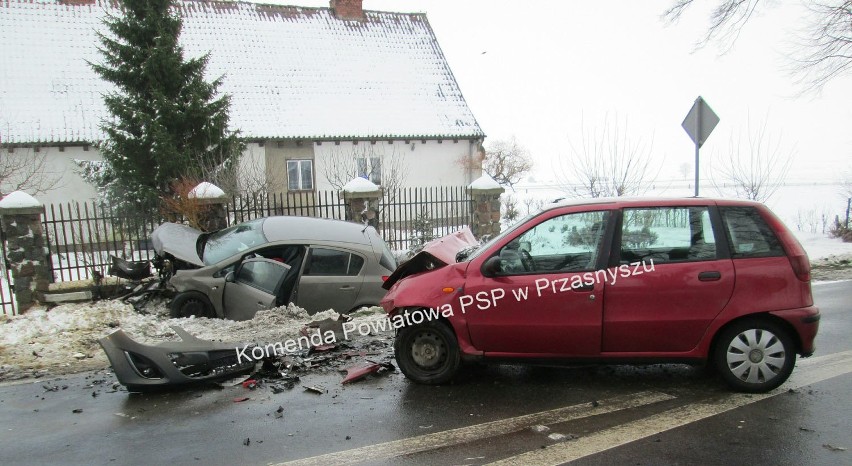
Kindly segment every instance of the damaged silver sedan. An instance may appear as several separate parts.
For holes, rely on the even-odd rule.
[[[330,309],[346,313],[364,306],[376,306],[384,295],[383,282],[396,267],[395,259],[384,242],[373,227],[336,220],[288,216],[277,216],[254,220],[211,233],[204,233],[185,225],[166,223],[156,228],[152,234],[153,247],[160,261],[168,264],[162,268],[173,272],[167,283],[176,293],[170,305],[172,317],[217,317],[238,320],[252,319],[257,311],[292,303],[304,308],[311,314]]]

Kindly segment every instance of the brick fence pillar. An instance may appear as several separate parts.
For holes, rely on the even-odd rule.
[[[500,196],[505,190],[492,178],[485,173],[481,177],[471,183],[467,189],[470,196],[471,207],[470,209],[471,215],[470,224],[471,230],[475,237],[480,240],[500,233],[501,229],[500,219],[501,215],[501,207]]]
[[[346,211],[346,220],[369,225],[377,229],[379,228],[379,220],[378,216],[379,202],[382,196],[381,189],[375,184],[364,178],[357,177],[352,180],[343,187],[343,196],[347,206]]]
[[[187,194],[190,199],[195,199],[198,204],[199,214],[198,220],[200,229],[206,232],[210,232],[222,229],[228,227],[228,221],[225,207],[228,202],[228,198],[222,189],[211,183],[207,182],[200,183]]]
[[[38,300],[43,299],[43,293],[48,290],[48,284],[52,282],[51,264],[46,241],[42,227],[43,204],[23,191],[16,191],[5,196],[0,203],[0,216],[2,216],[2,227],[5,234],[8,261],[14,283],[14,292],[19,314],[26,311]]]

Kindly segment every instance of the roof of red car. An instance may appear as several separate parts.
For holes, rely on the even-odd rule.
[[[762,206],[760,202],[738,199],[717,198],[703,197],[687,197],[683,198],[671,197],[604,197],[600,198],[588,198],[566,199],[559,200],[550,205],[546,205],[543,210],[549,210],[555,208],[591,205],[607,205],[613,208],[628,207],[661,206],[684,205],[706,205],[710,204],[725,205]]]

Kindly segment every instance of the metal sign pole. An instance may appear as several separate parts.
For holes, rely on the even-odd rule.
[[[699,177],[700,173],[699,164],[699,150],[710,134],[719,122],[719,118],[706,103],[700,95],[694,103],[681,125],[695,144],[695,186],[694,193],[695,197],[699,197]]]
[[[697,198],[699,195],[699,151],[701,142],[698,138],[695,142],[695,177],[694,196]],[[698,134],[700,139],[701,130],[702,113],[701,108],[703,101],[704,100],[699,97],[696,102],[696,104],[699,108],[697,113],[695,134]]]

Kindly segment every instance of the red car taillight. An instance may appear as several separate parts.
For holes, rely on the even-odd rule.
[[[810,264],[807,255],[796,255],[789,258],[792,268],[797,278],[801,281],[806,282],[810,281],[811,277],[810,272]]]
[[[795,275],[800,281],[809,282],[811,278],[810,271],[810,263],[806,252],[799,242],[795,237],[777,216],[764,208],[764,212],[767,220],[770,226],[776,233],[781,241],[786,252]]]

